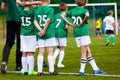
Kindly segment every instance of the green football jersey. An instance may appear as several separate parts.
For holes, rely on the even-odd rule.
[[[36,10],[36,11],[34,15],[34,20],[36,20],[39,24],[42,29],[44,28],[46,20],[49,18],[50,19],[50,23],[46,31],[45,35],[41,37],[39,35],[39,39],[47,39],[55,37],[55,30],[53,22],[53,18],[54,12],[53,8],[52,8],[48,6],[42,6],[40,7]]]
[[[6,19],[8,21],[20,21],[20,17],[18,11],[16,4],[16,0],[4,0],[2,1],[6,3],[6,8],[7,6],[6,10],[7,8],[6,12],[7,10]]]
[[[33,23],[34,19],[34,12],[36,11],[37,7],[27,10],[21,9],[23,10],[19,11],[19,13],[21,17],[21,35],[27,36],[36,35],[37,31],[36,33],[37,30],[35,26],[34,25],[34,21]],[[18,10],[20,10],[19,8]]]
[[[79,24],[81,21],[82,23],[82,21],[84,18],[86,13],[90,11],[86,10],[88,9],[76,7],[75,8],[67,12],[66,11],[66,16],[73,18],[72,19],[72,23],[75,25]],[[74,31],[73,35],[74,33],[74,37],[79,37],[89,35],[89,27],[87,22],[82,26],[75,26],[73,30],[74,30],[73,33]]]
[[[63,13],[60,13],[56,14],[54,18],[55,32],[55,37],[58,38],[66,38],[66,33],[67,35],[66,30],[66,25],[67,25],[65,21],[61,18],[61,14]],[[68,18],[67,18],[68,20],[70,19]]]

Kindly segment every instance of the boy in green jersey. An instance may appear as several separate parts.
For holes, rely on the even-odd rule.
[[[37,9],[34,15],[34,23],[36,27],[38,30],[38,37],[39,35],[38,39],[38,43],[39,51],[37,62],[38,66],[38,76],[41,76],[42,75],[43,65],[43,58],[45,50],[45,48],[47,48],[48,54],[48,59],[49,69],[50,75],[57,75],[58,73],[54,71],[54,64],[53,51],[53,47],[56,46],[55,40],[55,36],[54,25],[52,21],[53,16],[54,12],[54,10],[50,7],[48,5],[50,2],[50,0],[41,0],[42,4],[42,6]]]
[[[67,23],[73,27],[75,28],[73,28],[74,32],[74,36],[78,47],[81,47],[81,54],[82,52],[81,59],[81,65],[79,73],[80,76],[84,76],[84,71],[87,60],[91,65],[94,71],[92,72],[95,74],[102,74],[102,75],[106,74],[106,73],[100,70],[97,66],[94,59],[92,57],[91,52],[89,46],[90,42],[91,43],[89,35],[88,25],[87,20],[89,17],[89,11],[83,7],[87,4],[88,0],[75,0],[77,5],[78,6],[73,9],[65,13],[64,15],[64,12],[61,16]],[[71,17],[72,19],[73,24],[69,22],[66,18],[66,16]]]
[[[17,9],[19,10],[19,14],[21,18],[22,23],[21,24],[21,31],[20,35],[21,43],[21,49],[20,47],[22,54],[22,60],[21,58],[22,62],[22,68],[23,66],[22,70],[22,74],[25,75],[28,70],[28,74],[29,76],[33,75],[34,65],[34,57],[33,55],[36,50],[36,43],[37,45],[36,34],[37,32],[35,31],[37,31],[34,25],[34,12],[36,11],[37,7],[31,8],[34,6],[30,5],[25,5],[23,9]],[[32,2],[32,0],[24,0],[24,2]],[[39,1],[38,5],[40,3]],[[20,7],[19,5],[18,8]]]
[[[61,3],[59,7],[59,8],[61,12],[55,15],[54,19],[55,29],[55,35],[57,44],[57,48],[54,53],[54,63],[55,61],[57,56],[59,55],[59,58],[57,66],[59,68],[64,67],[64,64],[63,66],[62,62],[64,58],[64,48],[66,45],[66,38],[67,34],[66,36],[67,32],[66,30],[68,27],[65,21],[61,18],[61,14],[66,12],[68,8],[66,3]]]

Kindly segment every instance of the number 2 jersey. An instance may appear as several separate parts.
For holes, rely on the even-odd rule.
[[[67,35],[66,30],[66,22],[61,18],[61,14],[63,13],[59,13],[55,15],[54,19],[55,33],[55,37],[58,38],[66,38],[66,33]],[[69,20],[69,18],[66,19]]]
[[[27,10],[21,9],[19,7],[18,11],[19,9],[19,14],[21,17],[21,35],[27,36],[36,35],[37,30],[35,26],[34,25],[34,21],[33,23],[34,19],[34,12],[36,11],[37,7]]]
[[[75,8],[67,12],[66,13],[66,17],[68,17],[72,18],[72,23],[75,25],[76,25],[82,22],[85,16],[85,14],[89,12],[87,9],[79,7],[75,7]],[[86,21],[85,24],[82,26],[75,26],[74,29],[73,28],[74,32],[73,30],[74,34],[73,32],[74,36],[75,37],[79,37],[89,35],[88,23]]]
[[[36,20],[39,24],[42,29],[44,29],[45,23],[48,18],[50,19],[50,24],[49,24],[47,29],[45,35],[41,37],[39,35],[39,39],[45,39],[54,38],[55,36],[55,30],[53,22],[53,18],[54,12],[53,8],[52,8],[48,6],[42,6],[40,7],[36,10],[36,11],[34,15],[34,20]]]

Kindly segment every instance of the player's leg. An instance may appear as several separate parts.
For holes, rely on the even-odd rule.
[[[38,76],[41,76],[43,72],[42,73],[43,67],[43,61],[45,49],[44,47],[40,47],[39,50],[38,58],[37,59],[38,71]]]
[[[102,74],[103,75],[107,73],[103,71],[98,68],[98,66],[97,66],[95,61],[92,57],[91,52],[89,46],[87,46],[87,59],[93,70],[93,73],[96,74]]]
[[[100,37],[102,37],[102,29],[99,30]]]
[[[84,72],[87,60],[86,57],[86,50],[87,46],[82,46],[81,48],[81,52],[82,56],[81,54],[81,60],[80,64],[81,64],[80,69],[79,73],[80,71],[79,75],[81,76],[84,76]]]
[[[84,76],[84,71],[86,64],[87,60],[86,59],[86,46],[81,43],[85,43],[83,42],[81,37],[76,37],[78,38],[75,38],[77,46],[79,49],[82,45],[81,51],[82,57],[81,55],[80,66],[79,75],[82,76]]]
[[[62,63],[64,58],[65,52],[64,53],[64,48],[67,44],[66,38],[59,38],[59,41],[60,51],[58,63],[58,64],[59,69],[60,67],[64,67],[64,65]]]
[[[56,58],[59,54],[60,53],[59,42],[59,38],[55,38],[57,47],[54,52],[54,65],[56,61]]]
[[[40,39],[37,41],[38,45],[39,50],[38,48],[39,51],[37,59],[37,64],[38,72],[38,76],[42,76],[44,74],[42,73],[43,67],[43,61],[45,49],[45,40],[41,39]]]
[[[28,69],[27,68],[27,53],[26,52],[22,52],[22,56],[21,60],[22,64],[22,75],[26,75]]]
[[[55,64],[57,56],[59,55],[60,51],[59,47],[58,46],[55,50],[54,55],[54,64]]]
[[[16,35],[17,33],[16,38],[16,69],[14,70],[18,71],[21,71],[22,66],[21,63],[22,52],[20,52],[20,31],[21,23],[16,21],[16,27],[15,25],[16,29]]]
[[[111,36],[112,45],[115,45],[115,35],[113,33]]]
[[[106,46],[110,45],[109,44],[109,30],[106,30],[105,41],[106,39]]]
[[[87,44],[88,46],[91,42],[90,38],[87,34],[87,36],[77,37],[76,40],[77,46],[80,47],[82,46],[81,51],[82,56],[81,54],[81,60],[80,65],[81,63],[80,70],[79,76],[80,74],[80,76],[84,76],[84,70],[86,65],[87,59],[86,60],[87,56],[86,58],[87,52]]]
[[[111,39],[113,47],[115,44],[115,37],[114,32],[115,31],[111,30]]]
[[[6,39],[6,43],[3,49],[2,62],[1,67],[1,71],[2,73],[6,73],[7,64],[10,52],[11,49],[14,43],[15,37],[15,33],[14,22],[12,21],[7,21],[7,28]],[[12,26],[12,27],[11,28],[11,26]]]
[[[99,69],[96,64],[95,60],[92,58],[91,53],[89,46],[87,46],[87,59],[91,66],[92,66],[93,70],[99,70]]]
[[[33,75],[34,69],[34,55],[33,54],[35,53],[31,52],[28,52],[27,54],[27,58],[28,68],[29,66],[28,70],[28,74],[29,76]]]
[[[50,75],[57,75],[58,73],[54,71],[54,61],[53,50],[53,46],[56,46],[55,38],[49,38],[51,39],[46,39],[45,45],[47,49],[48,55],[48,59],[49,69]]]
[[[96,29],[96,38],[98,38],[99,34],[99,32],[97,28]]]
[[[47,47],[48,56],[48,60],[49,68],[50,75],[57,75],[58,73],[54,71],[54,64],[53,51],[53,47]]]
[[[60,48],[60,52],[59,56],[58,65],[56,65],[60,68],[65,66],[62,64],[64,57],[65,53],[64,52],[64,46],[61,46]]]

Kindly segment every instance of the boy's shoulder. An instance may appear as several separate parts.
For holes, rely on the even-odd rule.
[[[55,17],[62,15],[60,14],[62,13],[59,13],[55,14]]]

